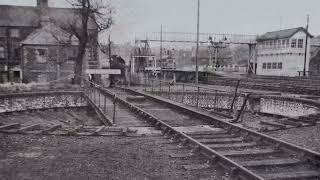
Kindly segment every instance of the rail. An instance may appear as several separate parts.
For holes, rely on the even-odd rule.
[[[260,142],[263,142],[272,146],[279,150],[282,150],[286,152],[290,152],[294,154],[303,160],[310,162],[319,168],[320,162],[320,153],[301,147],[295,145],[263,134],[255,131],[240,127],[228,122],[226,122],[218,118],[215,118],[206,113],[198,111],[189,107],[183,106],[178,103],[171,102],[160,97],[153,96],[149,94],[143,92],[130,89],[125,89],[138,95],[142,95],[154,101],[165,105],[168,107],[172,107],[179,111],[181,111],[207,120],[213,123],[216,127],[220,127],[227,130],[231,133],[241,134],[244,137],[250,137],[255,139]],[[179,132],[173,131],[174,134],[179,134],[177,135],[186,138]],[[197,144],[198,143],[193,141],[187,138],[189,142],[190,141]],[[242,169],[240,165],[238,170]],[[163,126],[162,124],[157,126]]]

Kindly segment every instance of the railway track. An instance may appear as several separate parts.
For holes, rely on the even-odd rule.
[[[196,110],[178,103],[172,102],[159,97],[155,97],[144,93],[122,88],[118,89],[108,89],[98,88],[102,93],[111,97],[117,93],[118,102],[132,111],[163,132],[163,134],[169,137],[174,141],[192,149],[191,151],[200,153],[206,156],[210,162],[210,165],[219,165],[229,172],[228,179],[234,179],[302,179],[313,180],[320,179],[320,154],[285,142],[241,127],[236,126],[213,117],[203,112],[197,112]],[[180,157],[186,157],[191,154],[181,154]]]
[[[295,94],[314,95],[319,95],[320,91],[318,87],[320,82],[319,80],[305,79],[296,79],[288,78],[290,79],[272,78],[243,78],[245,79],[241,79],[240,87],[243,88],[258,90],[267,90],[272,91],[287,92]],[[201,83],[206,84],[213,85],[228,86],[236,86],[238,79],[230,78],[213,78]]]

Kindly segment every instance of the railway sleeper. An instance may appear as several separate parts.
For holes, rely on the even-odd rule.
[[[317,124],[315,123],[317,122],[313,119],[309,119],[305,117],[289,117],[289,120],[301,122],[313,125]]]
[[[237,151],[232,150],[222,151],[218,151],[221,155],[226,156],[245,156],[249,155],[252,156],[267,155],[272,154],[278,152],[273,149],[245,149],[247,150]]]
[[[192,138],[197,139],[211,139],[226,138],[234,138],[238,136],[231,134],[218,134],[216,135],[191,135]]]
[[[287,128],[287,126],[283,124],[275,122],[276,121],[266,121],[262,120],[261,119],[260,124],[262,124],[275,127],[278,128],[283,129]]]
[[[240,143],[244,141],[244,139],[242,138],[222,138],[218,139],[197,139],[197,141],[201,142],[199,143],[210,144],[220,144],[233,143],[237,143],[241,142]]]
[[[301,161],[297,159],[287,158],[284,159],[267,159],[261,160],[243,161],[238,163],[242,165],[242,166],[249,167],[269,166],[289,165],[301,163]]]
[[[225,144],[213,144],[205,145],[208,147],[212,149],[216,149],[231,148],[246,148],[253,147],[259,145],[255,142],[250,142],[248,143],[241,143]]]
[[[280,124],[288,125],[292,126],[299,127],[303,126],[303,123],[295,121],[289,120],[288,118],[284,118],[282,119],[274,120],[278,123],[282,123]]]
[[[41,131],[39,134],[47,134],[51,132],[55,131],[63,127],[61,126],[63,125],[56,125],[54,126],[53,126],[47,129]]]
[[[222,131],[202,131],[190,132],[184,133],[190,136],[196,136],[200,135],[198,136],[207,135],[218,135],[227,134],[228,132],[224,130],[220,130]]]
[[[191,171],[196,170],[200,170],[207,169],[211,167],[209,164],[205,163],[203,164],[199,164],[185,165],[181,166],[186,170]]]

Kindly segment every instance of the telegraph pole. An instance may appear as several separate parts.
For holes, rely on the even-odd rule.
[[[163,53],[162,48],[163,48],[162,44],[163,38],[163,28],[161,23],[160,37],[160,64],[162,61]]]
[[[197,19],[197,39],[195,59],[196,63],[196,70],[195,70],[196,72],[195,83],[198,84],[199,73],[198,70],[199,66],[198,68],[198,62],[199,46],[199,25],[200,9],[200,0],[198,0],[198,4]]]
[[[309,15],[307,15],[307,19],[306,34],[305,47],[304,62],[303,76],[306,76],[306,64],[307,58],[308,44],[308,38],[309,34],[308,36],[309,22]]]
[[[112,42],[111,44],[111,38],[109,33],[108,44],[108,49],[109,59],[109,63],[111,63],[111,46]]]

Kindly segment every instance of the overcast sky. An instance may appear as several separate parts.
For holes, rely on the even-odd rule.
[[[320,34],[320,0],[228,0],[201,0],[200,32],[232,33],[241,34],[251,34],[255,35],[270,31],[301,26],[306,26],[306,15],[310,13],[310,32],[314,35]],[[183,32],[196,32],[196,12],[197,0],[113,0],[113,5],[116,10],[115,21],[116,24],[112,30],[113,41],[125,41],[133,38],[135,32],[139,33],[144,32],[156,32],[160,31],[160,24],[164,25],[164,31]],[[0,4],[28,5],[32,6],[36,4],[36,0],[0,0]],[[49,0],[51,6],[66,6],[65,0]]]

